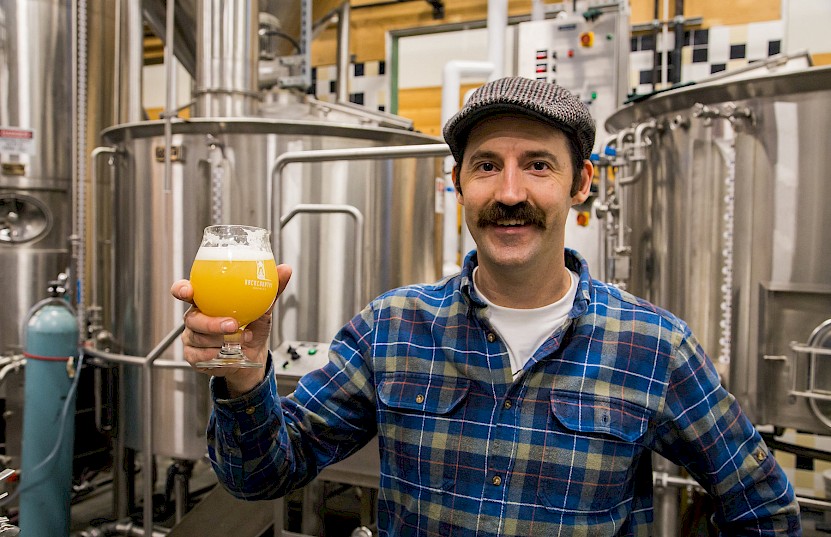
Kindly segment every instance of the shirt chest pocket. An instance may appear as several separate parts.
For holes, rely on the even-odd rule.
[[[422,373],[397,372],[380,381],[378,385],[379,415],[379,439],[383,465],[403,489],[430,487],[434,492],[450,489],[455,481],[458,469],[460,444],[464,442],[464,422],[454,415],[468,394],[471,382],[465,378],[436,376]]]
[[[542,453],[542,479],[539,493],[542,503],[551,509],[602,515],[612,510],[625,508],[631,498],[640,455],[646,451],[638,441],[646,433],[650,414],[647,409],[626,400],[565,391],[552,390],[550,398],[550,418]]]

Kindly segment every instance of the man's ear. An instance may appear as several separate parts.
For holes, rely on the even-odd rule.
[[[581,176],[579,188],[575,195],[572,198],[572,205],[577,205],[584,202],[589,197],[592,180],[594,173],[594,167],[590,160],[584,160],[582,169],[581,170]]]
[[[460,184],[460,180],[458,175],[459,165],[453,167],[451,171],[451,175],[454,186],[456,193],[457,202],[461,204],[463,203],[463,198]]]

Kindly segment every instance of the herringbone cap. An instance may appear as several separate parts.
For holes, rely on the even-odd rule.
[[[460,163],[470,130],[478,123],[490,115],[501,113],[528,115],[550,124],[576,140],[579,152],[583,159],[589,159],[594,145],[595,133],[595,123],[586,105],[564,88],[555,84],[519,77],[509,77],[490,82],[475,90],[461,110],[448,121],[443,130],[444,137],[456,161]]]

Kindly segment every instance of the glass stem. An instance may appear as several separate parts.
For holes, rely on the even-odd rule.
[[[223,338],[223,345],[220,351],[221,355],[225,356],[244,357],[241,346],[241,342],[243,329],[241,328],[232,334],[226,334]]]

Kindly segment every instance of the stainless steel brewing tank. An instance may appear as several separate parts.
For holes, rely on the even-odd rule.
[[[831,225],[829,168],[831,163],[826,134],[831,128],[831,68],[816,68],[735,81],[717,82],[675,90],[623,108],[610,117],[606,124],[611,133],[653,120],[655,128],[649,130],[644,170],[635,184],[619,187],[624,197],[623,212],[632,254],[629,290],[685,318],[710,357],[717,363],[730,389],[754,422],[829,434],[828,402],[811,398],[831,388],[831,357],[795,352],[790,342],[806,342],[831,313],[831,242],[826,238]]]
[[[0,355],[20,353],[23,344],[20,340],[20,328],[30,308],[45,295],[47,283],[69,268],[69,239],[72,229],[73,130],[72,21],[71,0],[28,0],[13,2],[0,2],[0,305]],[[112,71],[113,9],[108,2],[93,0],[87,5],[88,54],[83,61],[102,75],[89,81],[86,117],[90,139],[104,126],[112,123],[108,110],[111,80],[106,74]]]
[[[180,322],[185,308],[168,294],[172,282],[188,275],[204,227],[216,221],[272,228],[272,219],[280,215],[271,210],[272,166],[277,156],[289,151],[439,143],[437,139],[405,130],[307,121],[208,118],[173,123],[171,178],[165,185],[163,121],[113,126],[102,133],[107,144],[116,147],[113,189],[101,189],[102,205],[111,205],[114,229],[111,253],[102,253],[103,273],[111,275],[111,280],[102,282],[116,299],[103,310],[123,353],[144,356]],[[301,214],[287,223],[281,234],[283,255],[278,261],[290,263],[295,271],[289,288],[280,301],[283,338],[328,342],[339,327],[351,318],[363,304],[393,286],[438,280],[441,269],[441,237],[437,235],[435,195],[438,158],[405,159],[288,165],[282,172],[282,215],[298,204],[344,204],[353,206],[363,215],[365,227],[364,285],[360,293],[360,304],[355,305],[355,228],[347,214]],[[189,460],[201,457],[206,449],[204,435],[209,405],[206,376],[190,371],[155,370],[153,414],[155,453]],[[130,390],[126,437],[128,447],[141,449],[140,371],[128,367]],[[164,356],[169,359],[183,359],[179,340]]]

